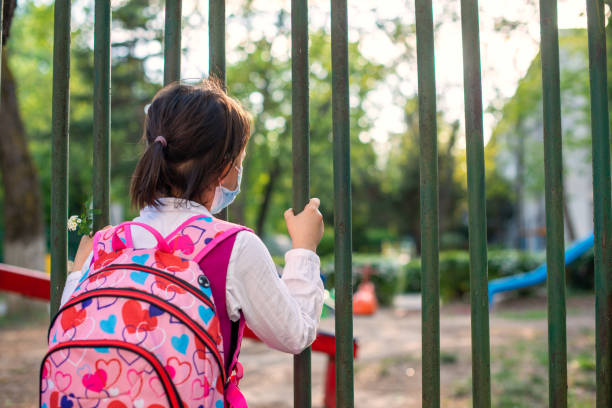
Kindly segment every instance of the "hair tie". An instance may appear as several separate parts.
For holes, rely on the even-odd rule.
[[[159,142],[161,143],[163,147],[165,147],[167,146],[167,142],[165,138],[164,137],[160,135],[155,138],[154,143]]]

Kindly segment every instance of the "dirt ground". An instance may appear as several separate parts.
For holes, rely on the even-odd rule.
[[[421,320],[419,310],[395,309],[380,310],[374,317],[354,317],[354,333],[359,343],[359,353],[355,365],[355,406],[372,408],[421,407],[421,391],[420,338]],[[495,307],[490,320],[493,407],[547,407],[547,366],[546,353],[547,331],[545,299],[536,297],[505,302]],[[0,407],[36,407],[39,361],[46,350],[44,318],[35,323],[26,324],[15,322],[0,326]],[[471,405],[471,366],[469,305],[455,304],[441,308],[441,375],[442,407],[467,407]],[[270,350],[261,343],[245,341],[241,355],[246,375],[240,385],[251,408],[291,407],[293,402],[292,381],[293,356]],[[568,299],[567,331],[568,335],[568,376],[570,384],[570,407],[594,406],[594,299],[590,296],[575,296]],[[322,407],[324,376],[328,357],[313,352],[312,359],[313,407]],[[321,321],[321,328],[327,331],[334,331],[333,317]]]

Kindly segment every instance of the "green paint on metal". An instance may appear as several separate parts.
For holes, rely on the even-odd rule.
[[[433,17],[431,0],[416,0],[417,61],[418,75],[420,153],[420,210],[421,232],[421,256],[422,262],[421,277],[422,299],[422,406],[426,408],[440,408],[440,330],[439,293],[438,188],[437,127],[436,116],[436,98]]]
[[[296,214],[303,209],[309,199],[309,82],[308,77],[309,73],[308,52],[308,0],[292,0],[291,5],[292,71],[292,135],[293,193],[292,206]],[[303,408],[310,408],[312,396],[311,389],[311,350],[309,348],[294,357],[294,407]]]
[[[587,0],[591,105],[591,119],[592,133],[594,226],[595,244],[594,248],[595,258],[596,322],[596,362],[597,408],[612,407],[612,227],[609,119],[607,92],[608,87],[604,5],[603,0]]]
[[[335,279],[336,318],[335,322],[336,344],[336,359],[337,407],[352,408],[354,404],[353,359],[352,341],[353,337],[352,310],[352,242],[350,168],[350,137],[348,51],[348,16],[346,0],[331,0],[332,95],[333,147],[334,197]]]
[[[53,66],[52,126],[52,178],[51,201],[51,287],[50,314],[52,318],[58,310],[67,273],[67,237],[68,199],[68,152],[69,130],[69,93],[70,71],[70,30],[71,4],[70,0],[56,0],[54,8],[54,33]]]
[[[110,223],[109,210],[110,170],[110,48],[111,16],[111,9],[110,2],[106,0],[95,0],[94,56],[94,93],[93,97],[94,111],[94,121],[93,126],[94,140],[93,163],[93,208],[102,211],[94,216],[94,230],[99,230]]]
[[[214,77],[221,81],[225,89],[226,86],[226,74],[225,51],[225,0],[209,0],[209,77]],[[226,208],[216,215],[219,219],[228,220],[229,216],[229,208]]]
[[[470,281],[472,359],[472,372],[473,406],[480,408],[490,407],[491,403],[488,295],[486,218],[483,132],[481,75],[479,35],[478,0],[461,0],[461,20],[463,44],[464,84],[465,115],[466,127],[469,227]]]
[[[165,17],[164,54],[164,84],[166,85],[172,82],[180,79],[181,53],[181,30],[182,0],[166,0]]]
[[[549,406],[553,408],[567,407],[567,374],[565,288],[564,246],[562,159],[559,56],[557,17],[557,0],[540,0],[541,55],[542,69],[545,170],[546,239],[547,268],[548,321],[549,357]]]
[[[0,0],[0,65],[1,67],[2,59],[3,39],[2,30],[3,32],[3,12],[4,0]],[[0,85],[1,83],[1,69],[0,71]],[[0,107],[1,105],[1,97],[0,99]],[[1,87],[0,90],[1,92]]]
[[[224,85],[226,82],[226,70],[225,47],[225,0],[209,0],[209,75],[217,78],[221,80]]]

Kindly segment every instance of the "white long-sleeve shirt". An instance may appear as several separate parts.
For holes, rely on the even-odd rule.
[[[315,252],[305,249],[292,249],[285,254],[285,267],[280,278],[274,263],[265,245],[256,235],[248,231],[239,231],[237,235],[228,266],[226,281],[226,305],[228,315],[232,321],[238,321],[241,310],[247,324],[263,342],[274,349],[295,354],[299,353],[314,341],[322,307],[324,290],[320,277],[320,261]],[[211,215],[206,207],[191,201],[180,201],[174,198],[163,198],[159,201],[163,204],[157,208],[150,206],[144,208],[134,220],[152,226],[164,236],[168,235],[189,218],[197,214]],[[66,302],[75,289],[81,277],[88,269],[92,255],[91,253],[81,271],[72,272],[68,276],[62,298],[62,305]],[[143,229],[135,227],[132,232],[134,245],[139,248],[152,247],[156,244],[154,238]]]

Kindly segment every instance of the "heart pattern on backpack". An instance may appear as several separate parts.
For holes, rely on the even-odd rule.
[[[168,400],[176,389],[178,401],[189,407],[224,408],[224,390],[222,378],[223,346],[219,321],[216,315],[210,286],[203,289],[197,281],[202,272],[198,264],[199,258],[215,242],[214,237],[225,233],[230,228],[241,229],[232,224],[206,216],[193,218],[171,235],[167,245],[161,243],[155,248],[131,248],[131,238],[127,237],[128,228],[124,226],[111,228],[96,235],[94,239],[96,251],[93,262],[67,303],[60,310],[50,329],[50,351],[41,366],[41,407],[52,408],[170,408]]]

